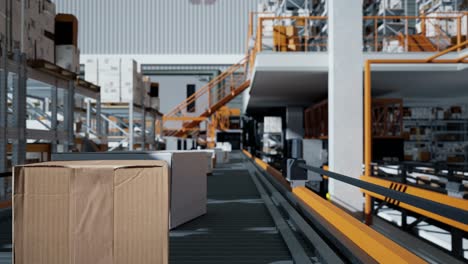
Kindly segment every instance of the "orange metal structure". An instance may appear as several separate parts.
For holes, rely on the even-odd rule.
[[[374,183],[389,188],[392,182],[377,179],[372,176],[372,137],[373,133],[372,118],[372,99],[371,76],[371,65],[376,64],[423,64],[446,63],[468,63],[467,56],[455,59],[441,59],[442,56],[449,53],[468,46],[468,41],[464,41],[424,60],[409,60],[393,59],[367,60],[365,64],[364,93],[364,146],[364,174],[362,180]],[[433,192],[421,190],[412,190],[416,188],[402,184],[401,189],[420,197],[467,210],[468,210],[468,200],[453,198],[446,195],[435,195]],[[461,229],[468,232],[468,226],[443,217],[424,210],[403,204],[399,204],[401,207],[425,216]],[[372,197],[380,199],[383,197],[367,192],[365,194],[365,220],[367,224],[372,224]],[[451,201],[455,199],[456,202]]]
[[[373,119],[372,124],[374,129],[373,134],[373,138],[398,138],[402,137],[403,123],[403,118],[402,114],[403,110],[403,100],[394,98],[374,98],[372,101],[372,115]],[[305,119],[305,138],[312,139],[328,139],[328,100],[324,100],[306,109],[304,117]]]
[[[397,40],[406,52],[434,52],[443,50],[454,45],[458,45],[468,38],[468,33],[463,33],[463,28],[468,26],[462,25],[468,16],[468,12],[446,12],[442,13],[434,13],[430,15],[423,16],[367,16],[363,17],[364,32],[364,46],[371,49],[375,52],[383,51],[384,41]],[[327,21],[329,17],[323,16],[317,16],[301,17],[297,16],[287,17],[264,16],[270,13],[251,13],[250,17],[249,34],[249,40],[255,33],[255,43],[252,53],[251,60],[254,61],[256,53],[264,50],[263,41],[265,37],[263,25],[265,21],[269,21],[280,22],[291,21],[290,31],[297,33],[298,29],[311,24],[316,24]],[[307,34],[300,36],[295,35],[291,36],[278,29],[275,30],[273,38],[276,40],[282,36],[287,37],[287,41],[275,41],[272,51],[289,52],[297,51],[302,52],[314,51],[309,48],[308,42],[313,39],[316,43],[315,46],[326,48],[328,40],[327,34],[322,34],[311,26]],[[379,32],[379,26],[385,22],[397,22],[401,24],[405,32],[392,35],[385,35]],[[411,33],[408,26],[419,22],[421,29],[421,33]],[[455,29],[449,29],[450,22],[453,22]],[[452,36],[447,33],[449,30],[457,32]],[[458,51],[464,47],[459,46]]]
[[[218,111],[229,102],[244,91],[250,86],[247,69],[249,57],[245,57],[238,63],[230,67],[224,72],[212,80],[207,84],[162,117],[165,124],[166,136],[184,137],[192,130],[196,130],[201,123]],[[200,107],[199,104],[201,104],[202,111],[197,112],[195,106]],[[171,129],[167,124],[171,124],[176,127]]]

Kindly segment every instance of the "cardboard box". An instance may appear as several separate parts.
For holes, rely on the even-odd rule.
[[[93,161],[50,162],[16,167],[14,171],[14,196],[13,200],[14,242],[14,264],[85,263],[105,263],[114,264],[137,263],[168,263],[169,177],[167,163],[160,161]]]
[[[150,97],[150,107],[154,109],[159,111],[160,109],[160,98],[158,97]]]
[[[122,102],[133,102],[138,105],[142,105],[142,93],[141,80],[142,76],[138,74],[136,61],[127,59],[122,59],[121,64],[121,98]]]
[[[85,65],[85,76],[87,80],[94,81],[101,86],[101,102],[109,103],[118,102],[133,102],[139,105],[143,105],[143,97],[141,81],[141,77],[139,78],[137,70],[137,65],[136,61],[129,59],[123,59],[116,57],[108,57],[110,58],[88,59]]]
[[[58,160],[62,161],[71,160],[163,160],[169,165],[170,171],[170,180],[171,184],[170,191],[170,223],[169,225],[171,229],[194,219],[207,213],[207,176],[211,154],[209,156],[206,152],[200,151],[155,151],[153,152],[117,152],[95,153],[63,153],[53,154],[52,160]],[[200,164],[206,164],[206,166],[200,166]],[[137,262],[128,262],[131,263],[139,263]]]
[[[223,149],[222,146],[217,146],[215,149],[216,160],[216,164],[224,164],[228,163],[230,159],[229,158],[229,152]]]
[[[65,69],[75,73],[79,73],[80,68],[79,55],[79,50],[73,45],[57,45],[56,47],[55,45],[56,64],[61,67]]]
[[[43,36],[38,39],[38,40],[35,47],[36,49],[35,53],[36,59],[42,59],[52,63],[55,63],[55,46],[54,41],[44,36]]]
[[[96,84],[98,84],[98,59],[88,58],[84,60],[84,77],[86,81]]]

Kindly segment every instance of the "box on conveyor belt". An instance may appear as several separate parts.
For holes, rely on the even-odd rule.
[[[170,181],[170,221],[169,226],[171,229],[194,219],[207,213],[207,176],[209,168],[209,157],[212,157],[207,152],[199,151],[149,151],[147,152],[117,152],[95,153],[58,153],[52,155],[52,160],[60,161],[75,160],[163,160],[169,165]],[[206,166],[201,165],[206,164]]]
[[[217,148],[219,147],[215,148],[216,162],[216,164],[223,164],[228,163],[230,159],[229,158],[229,151],[224,150],[223,148]]]
[[[49,162],[16,167],[14,173],[13,222],[13,245],[14,264],[91,263],[125,264],[130,263],[168,263],[169,180],[167,163],[162,161],[124,161],[83,161]]]

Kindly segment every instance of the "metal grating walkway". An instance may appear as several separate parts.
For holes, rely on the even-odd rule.
[[[292,263],[292,259],[288,249],[277,229],[247,170],[243,164],[239,153],[233,153],[230,164],[219,166],[212,175],[208,177],[208,213],[201,217],[174,230],[170,234],[170,263],[180,264],[187,263]]]

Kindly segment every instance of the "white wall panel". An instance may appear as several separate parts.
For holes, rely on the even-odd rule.
[[[246,39],[248,27],[248,15],[250,11],[255,11],[258,3],[262,0],[154,0],[55,0],[58,12],[75,14],[78,18],[80,23],[79,34],[79,43],[82,54],[241,54],[245,53]],[[213,2],[213,4],[195,4],[199,2],[204,3]]]

